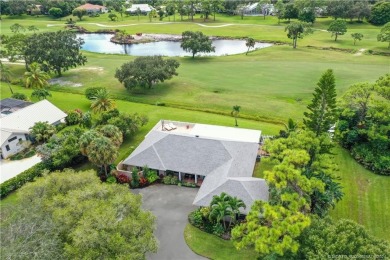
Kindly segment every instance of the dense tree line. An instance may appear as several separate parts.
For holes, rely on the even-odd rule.
[[[374,84],[366,83],[359,83],[351,86],[343,96],[341,100],[341,113],[337,127],[336,136],[342,146],[350,150],[353,157],[366,167],[379,174],[390,175],[390,73],[377,80]]]

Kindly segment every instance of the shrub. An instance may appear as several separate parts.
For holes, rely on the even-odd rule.
[[[198,186],[194,183],[190,182],[184,182],[183,181],[182,186],[195,188]]]
[[[120,173],[117,177],[118,182],[122,184],[129,183],[130,181],[130,179],[126,174]]]
[[[213,227],[213,233],[214,235],[221,236],[224,232],[224,228],[221,223],[216,223]]]
[[[201,212],[203,217],[207,219],[209,218],[210,211],[210,207],[203,207],[200,209],[200,213]]]
[[[90,87],[85,90],[85,95],[87,99],[92,100],[96,97],[97,92],[102,90],[105,88],[103,87]]]
[[[28,151],[26,154],[25,152],[24,158],[28,158],[31,157],[36,154],[36,151],[35,150],[32,150]]]
[[[116,178],[113,176],[111,176],[107,178],[106,181],[107,183],[112,184],[117,182]]]
[[[159,178],[156,171],[149,171],[148,175],[146,177],[147,181],[151,184],[158,180]]]
[[[60,123],[55,126],[56,127],[56,131],[58,132],[62,130],[66,127],[66,123]]]
[[[65,120],[67,124],[68,125],[76,125],[80,123],[82,118],[82,112],[79,110],[72,110],[74,111],[69,111],[67,117],[66,116]]]
[[[22,154],[18,153],[9,157],[10,160],[20,160],[24,158]]]
[[[176,176],[172,176],[171,181],[170,185],[171,184],[172,185],[177,185],[179,182],[178,177]]]
[[[156,104],[154,105],[159,106],[165,106],[165,103],[163,102],[156,102]]]
[[[190,213],[188,219],[190,223],[191,224],[196,227],[201,228],[203,225],[203,221],[202,214],[199,209],[196,210]]]
[[[171,184],[171,178],[173,178],[169,175],[165,176],[163,178],[163,183],[168,185]]]
[[[23,186],[25,183],[33,181],[36,177],[41,176],[43,171],[46,169],[45,164],[41,162],[26,170],[14,177],[0,184],[0,196],[2,199],[8,195],[12,192]]]
[[[138,174],[138,169],[134,167],[132,171],[132,175],[131,186],[132,188],[136,188],[139,187],[140,183],[140,178]]]
[[[147,186],[148,182],[146,178],[142,177],[141,177],[139,181],[139,186],[141,187],[143,187]]]
[[[12,98],[20,100],[27,101],[28,99],[26,95],[22,93],[13,93],[11,97]]]

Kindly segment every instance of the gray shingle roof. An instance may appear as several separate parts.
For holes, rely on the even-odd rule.
[[[249,210],[254,200],[268,200],[268,187],[264,179],[252,178],[253,171],[259,146],[257,142],[252,142],[234,141],[222,139],[218,140],[211,139],[160,131],[154,129],[146,136],[144,140],[134,151],[122,164],[141,167],[147,165],[149,168],[161,170],[169,170],[206,176],[193,204],[201,206],[207,206],[214,195],[220,195],[223,191],[232,196],[236,196],[244,201],[247,206],[246,212]]]

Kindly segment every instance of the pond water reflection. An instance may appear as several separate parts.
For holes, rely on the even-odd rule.
[[[151,56],[155,55],[170,56],[191,56],[191,53],[183,51],[180,46],[180,42],[170,41],[163,41],[144,43],[121,45],[123,44],[117,44],[110,42],[110,38],[114,35],[110,34],[79,34],[78,37],[83,38],[85,42],[82,48],[84,50],[101,53],[112,54],[125,54],[135,56]],[[211,53],[200,53],[196,55],[204,56],[219,56],[244,53],[248,50],[245,44],[245,40],[219,40],[213,40],[213,46],[215,46],[215,52]],[[272,44],[266,43],[256,43],[255,48],[258,49],[272,46]]]

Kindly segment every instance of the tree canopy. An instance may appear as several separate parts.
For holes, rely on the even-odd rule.
[[[119,68],[116,69],[115,77],[124,85],[126,89],[130,90],[136,87],[149,88],[149,89],[155,84],[170,79],[174,76],[176,76],[179,74],[175,71],[180,65],[180,63],[174,59],[164,59],[160,56],[147,56],[143,57],[137,57],[134,61],[125,63]]]
[[[7,229],[8,233],[1,236],[1,255],[11,257],[16,255],[34,259],[124,259],[145,259],[145,253],[157,251],[157,241],[153,234],[155,227],[155,217],[148,211],[144,211],[141,207],[141,196],[131,193],[126,186],[101,183],[93,171],[83,172],[75,172],[69,169],[63,172],[55,172],[26,185],[18,192],[20,207],[2,208],[1,215],[5,217],[2,227],[2,232]]]
[[[49,32],[34,34],[26,40],[26,48],[24,52],[25,54],[27,65],[36,62],[42,65],[42,69],[47,72],[53,71],[61,77],[62,72],[79,65],[83,65],[87,62],[87,58],[79,51],[83,43],[84,43],[82,39],[78,38],[75,33],[68,31],[59,31],[55,32]]]
[[[308,23],[298,22],[292,22],[285,27],[285,31],[289,32],[287,34],[288,38],[292,39],[293,43],[293,48],[296,48],[297,46],[297,42],[298,38],[302,38],[307,35],[313,32],[309,24]]]
[[[346,23],[344,20],[335,20],[330,24],[328,29],[327,30],[327,31],[332,33],[332,35],[331,37],[335,36],[335,41],[337,41],[338,35],[343,35],[347,32],[347,28]]]
[[[201,52],[208,53],[216,51],[214,46],[212,46],[212,42],[209,38],[209,37],[198,31],[196,32],[190,31],[186,31],[182,33],[182,38],[181,47],[184,51],[193,53],[192,54],[193,59],[197,53]]]
[[[371,11],[370,22],[375,25],[383,25],[390,22],[390,2],[386,1],[378,1],[371,9]]]
[[[380,32],[377,36],[377,40],[381,42],[389,42],[388,47],[390,50],[390,22],[388,22],[382,27]]]

